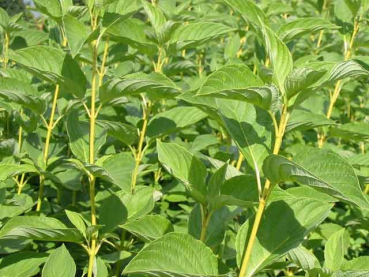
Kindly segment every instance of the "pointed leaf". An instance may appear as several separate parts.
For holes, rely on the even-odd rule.
[[[65,35],[68,41],[68,45],[71,52],[73,58],[77,55],[83,46],[87,39],[89,34],[88,35],[88,30],[86,26],[85,26],[83,22],[69,15],[65,15],[63,18],[63,22],[65,31]]]
[[[175,233],[169,233],[161,238],[152,242],[139,252],[126,267],[123,272],[123,274],[147,274],[151,276],[181,276],[185,277],[206,276],[218,276],[218,266],[216,256],[212,253],[211,249],[207,247],[201,242],[195,239],[191,236],[187,234]]]
[[[340,269],[344,261],[344,256],[346,251],[344,243],[344,237],[345,229],[336,232],[331,236],[329,238],[325,245],[324,254],[325,261],[324,266],[324,267],[334,271],[336,271]]]
[[[325,219],[333,205],[315,200],[303,198],[293,198],[282,201],[272,202],[267,208],[263,215],[263,219],[258,230],[257,236],[250,259],[245,277],[249,277],[253,276],[258,272],[296,247],[303,241],[305,236]],[[239,231],[236,238],[237,262],[241,263],[245,248],[253,225],[254,217],[244,223]]]
[[[74,277],[76,273],[76,266],[74,261],[64,244],[53,251],[48,258],[43,269],[42,273],[42,277]]]
[[[292,161],[281,156],[272,155],[265,159],[263,167],[264,174],[274,185],[286,181],[293,181],[304,185],[308,185],[318,190],[331,195],[339,199],[361,207],[365,209],[369,209],[369,203],[361,190],[359,182],[353,168],[349,164],[346,160],[335,153],[331,151],[322,149],[303,149]]]

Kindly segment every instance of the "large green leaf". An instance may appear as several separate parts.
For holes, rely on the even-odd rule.
[[[68,45],[71,52],[73,58],[77,55],[83,46],[87,39],[89,34],[87,27],[85,26],[83,22],[69,15],[65,15],[63,18],[63,21],[65,32],[66,37],[68,41]]]
[[[18,104],[23,108],[28,108],[35,112],[39,114],[43,114],[46,109],[46,101],[42,98],[34,87],[28,84],[13,78],[0,78],[0,96],[7,101],[12,102]]]
[[[316,70],[306,67],[302,68],[297,68],[293,70],[292,71],[287,77],[285,83],[285,88],[288,99],[292,98],[294,96],[302,91],[307,89],[316,83],[326,72],[325,70]]]
[[[339,27],[332,23],[324,19],[316,17],[305,17],[303,18],[299,18],[287,23],[282,25],[282,27],[278,30],[278,34],[281,39],[285,41],[288,41],[300,36],[310,33],[315,33],[320,31],[329,29],[330,30],[339,29]]]
[[[325,245],[324,252],[324,256],[325,260],[324,267],[330,269],[334,271],[336,271],[340,269],[345,259],[344,260],[345,251],[346,253],[346,248],[344,244],[344,237],[345,229],[343,229],[336,232],[332,235],[329,238]]]
[[[178,49],[183,49],[193,47],[231,32],[236,30],[220,23],[210,22],[203,22],[199,22],[191,23],[187,25],[183,25],[177,29],[175,31],[168,42],[172,44],[176,43]]]
[[[34,0],[34,2],[38,10],[43,13],[55,20],[58,21],[60,20],[63,14],[62,8],[61,4],[59,0]]]
[[[368,140],[369,138],[369,124],[364,122],[350,122],[352,123],[348,123],[338,126],[334,126],[330,131],[330,136],[334,137],[338,137],[347,140],[361,141]]]
[[[166,21],[167,21],[163,13],[160,8],[151,4],[146,1],[142,1],[142,4],[145,11],[151,24],[156,32],[159,33]]]
[[[140,251],[126,267],[123,272],[123,274],[143,274],[151,276],[182,276],[186,277],[205,276],[209,277],[218,275],[218,265],[216,256],[212,253],[211,249],[207,247],[201,242],[195,239],[191,236],[187,234],[177,233],[169,233],[161,238],[152,242]]]
[[[121,189],[127,193],[131,191],[132,174],[135,166],[135,160],[131,154],[126,153],[122,152],[122,153],[115,154],[108,158],[103,161],[102,166],[110,175],[113,180],[114,180],[114,184],[121,188]]]
[[[173,143],[163,143],[158,140],[157,145],[158,156],[159,160],[172,175],[180,180],[190,191],[195,197],[199,193],[205,196],[206,192],[205,180],[207,173],[207,171],[205,166],[198,158],[181,146],[177,144]]]
[[[148,93],[148,95],[153,94],[158,94],[166,98],[171,98],[179,93],[179,89],[170,79],[159,73],[143,74],[145,73],[136,73],[134,74],[128,75],[121,79],[113,79],[101,87],[99,95],[100,101],[103,103],[105,103],[115,99],[123,96],[134,95],[141,93]]]
[[[123,223],[127,218],[128,213],[126,208],[120,198],[116,194],[112,194],[101,202],[99,209],[99,224],[104,225],[100,230],[101,233],[105,233],[114,231],[114,230],[118,225]]]
[[[43,268],[42,277],[74,277],[76,273],[76,266],[74,261],[72,257],[67,249],[64,244],[53,251],[48,258]]]
[[[228,132],[232,138],[236,143],[245,157],[249,165],[256,171],[261,171],[263,161],[271,152],[271,148],[273,137],[273,125],[272,120],[268,112],[263,110],[248,103],[239,101],[218,99],[218,103],[220,107],[221,116]]]
[[[236,11],[241,14],[242,17],[247,21],[258,27],[261,25],[260,20],[262,20],[262,22],[266,23],[266,16],[262,10],[257,6],[255,2],[248,0],[223,0]]]
[[[9,276],[14,277],[28,277],[35,276],[39,271],[39,266],[43,264],[47,259],[47,253],[42,253],[30,252],[26,251],[6,256],[1,260],[0,265],[0,275],[5,277]]]
[[[262,32],[265,46],[268,53],[269,57],[273,70],[273,81],[281,91],[284,95],[284,83],[286,78],[293,69],[293,62],[291,54],[288,48],[278,36],[267,26],[263,26]]]
[[[242,65],[227,65],[211,74],[201,86],[197,94],[201,96],[208,96],[231,99],[248,102],[258,106],[267,110],[274,110],[278,105],[279,98],[278,91],[275,87],[270,85],[264,86],[260,78],[252,73],[248,66]]]
[[[133,234],[146,242],[149,242],[158,239],[167,233],[175,231],[174,230],[172,223],[167,219],[161,216],[157,215],[145,215],[145,216],[137,220],[129,222],[125,224],[120,226],[122,228]]]
[[[169,110],[157,114],[151,118],[148,124],[147,131],[147,136],[151,139],[161,136],[170,134],[187,127],[192,126],[207,116],[207,114],[195,107],[189,107],[175,107]]]
[[[308,148],[296,155],[292,161],[284,157],[276,155],[272,155],[265,159],[263,167],[264,174],[274,185],[286,181],[293,181],[304,185],[308,185],[318,190],[329,194],[339,199],[369,210],[369,203],[361,190],[359,182],[354,170],[346,160],[337,154],[329,150]]]
[[[0,166],[0,181],[4,181],[9,178],[15,176],[25,173],[39,173],[38,169],[34,166],[30,164],[13,164],[1,163]]]
[[[61,85],[63,90],[73,94],[79,98],[83,98],[86,88],[86,78],[78,64],[71,56],[66,54],[60,49],[47,46],[33,46],[8,53],[9,57],[15,62],[29,72],[39,78],[46,81],[59,84]]]
[[[102,120],[98,120],[97,119],[96,124],[107,130],[108,135],[109,135],[128,145],[131,145],[138,140],[138,135],[137,128],[136,128],[131,125],[119,122],[114,121]]]
[[[299,245],[310,231],[316,227],[327,217],[329,212],[333,205],[312,199],[300,198],[293,198],[282,201],[277,201],[273,202],[269,205],[264,213],[250,259],[245,277],[253,276],[258,272],[290,251]],[[237,259],[238,264],[240,265],[249,236],[253,225],[254,216],[242,226],[237,235],[236,241]]]
[[[337,124],[332,120],[327,118],[326,115],[315,113],[308,111],[296,109],[292,112],[286,128],[286,132],[299,130],[300,131],[311,129],[318,127],[327,126],[332,126]]]

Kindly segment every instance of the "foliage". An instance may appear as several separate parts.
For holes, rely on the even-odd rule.
[[[282,1],[221,0],[217,1],[191,0],[83,0],[34,0],[35,7],[18,13],[0,8],[1,65],[0,78],[0,276],[71,276],[189,276],[369,276],[369,147],[369,58],[369,1],[342,0]]]

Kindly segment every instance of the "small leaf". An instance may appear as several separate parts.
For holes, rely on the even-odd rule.
[[[332,137],[338,137],[346,140],[350,140],[357,141],[357,142],[364,141],[369,139],[369,124],[365,122],[350,122],[352,123],[348,123],[338,126],[334,126],[330,131],[329,135]]]
[[[318,260],[314,254],[310,251],[302,246],[300,246],[294,249],[293,249],[288,252],[289,257],[301,268],[306,271],[309,271],[314,269],[315,268],[320,268],[320,265]]]
[[[191,23],[187,25],[183,25],[177,29],[172,35],[169,41],[170,45],[176,43],[178,50],[197,46],[208,41],[216,38],[231,32],[235,30],[234,29],[225,25],[219,23],[211,22],[201,22]]]
[[[68,218],[71,222],[81,233],[85,235],[86,233],[86,225],[82,215],[76,212],[68,210],[65,210],[66,214]]]
[[[322,30],[333,30],[341,28],[324,19],[317,17],[305,17],[303,18],[298,18],[292,21],[282,25],[282,26],[278,31],[279,36],[282,40],[287,41],[291,40],[297,37],[310,33],[314,33],[318,32]]]
[[[265,23],[267,18],[263,11],[257,6],[255,2],[248,0],[224,0],[229,6],[240,14],[247,21],[251,23],[256,27],[260,27],[260,20]]]
[[[101,102],[105,103],[117,98],[124,96],[135,95],[141,93],[148,93],[148,95],[158,93],[166,98],[171,98],[178,94],[179,90],[173,82],[168,78],[161,74],[157,73],[146,74],[142,73],[134,73],[136,74],[127,75],[122,79],[113,79],[107,83],[104,84],[100,89],[99,97]]]
[[[169,110],[157,114],[151,118],[148,124],[147,131],[147,136],[151,139],[161,136],[170,134],[178,131],[189,126],[192,126],[207,116],[207,114],[195,107],[189,107],[175,107]]]
[[[113,121],[101,120],[97,120],[96,123],[103,128],[107,130],[108,135],[112,136],[127,145],[131,145],[138,140],[138,137],[137,128],[134,127],[130,125],[124,123]]]
[[[76,266],[74,261],[64,244],[53,251],[48,258],[42,271],[42,277],[74,277],[76,273]]]
[[[344,257],[346,250],[344,244],[344,237],[345,229],[342,229],[342,230],[335,232],[328,240],[325,245],[324,254],[325,261],[324,266],[329,269],[336,271],[340,269],[344,261]]]
[[[216,256],[212,253],[211,249],[207,247],[201,242],[195,239],[191,236],[187,234],[177,233],[169,233],[161,238],[152,242],[139,252],[124,269],[123,274],[147,274],[157,276],[182,276],[186,277],[205,276],[218,276],[218,265]],[[155,252],[155,256],[151,254]]]
[[[194,190],[204,195],[206,194],[205,177],[206,179],[207,171],[205,165],[195,156],[189,152],[184,148],[174,143],[163,143],[159,141],[157,143],[158,158],[159,160],[171,174],[177,178],[193,193],[193,189]]]
[[[331,126],[338,125],[332,120],[327,118],[326,115],[315,113],[308,111],[296,109],[291,113],[291,115],[286,128],[286,132],[295,131],[302,131],[324,126]]]
[[[167,233],[174,231],[173,225],[170,221],[163,217],[158,215],[145,215],[145,216],[137,220],[129,222],[125,224],[120,226],[120,227],[124,229],[143,240],[143,241],[148,242],[158,239]]]

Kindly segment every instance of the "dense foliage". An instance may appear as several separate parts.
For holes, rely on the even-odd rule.
[[[0,158],[0,277],[141,276],[369,276],[369,143],[369,55],[369,0],[285,0],[216,0],[85,0],[82,6],[70,0],[34,0],[36,7],[12,16],[0,8],[1,51],[0,88],[1,127]]]

